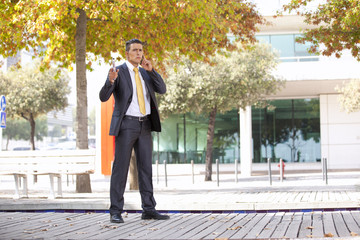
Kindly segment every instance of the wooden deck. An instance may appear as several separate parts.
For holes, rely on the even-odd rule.
[[[37,213],[21,212],[0,212],[0,239],[119,239],[229,239],[300,238],[313,238],[334,237],[351,238],[360,235],[360,211],[333,211],[331,212],[287,212],[265,213],[224,213],[220,214],[208,213],[178,213],[170,214],[171,218],[167,221],[141,220],[139,213],[122,214],[126,223],[120,224],[113,224],[109,222],[109,213],[66,213],[44,212]]]

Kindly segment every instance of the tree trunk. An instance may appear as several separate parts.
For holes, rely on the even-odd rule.
[[[138,172],[137,168],[136,157],[133,149],[132,151],[132,155],[130,161],[130,174],[129,176],[130,190],[139,190],[138,177]]]
[[[28,121],[29,121],[31,129],[30,132],[30,137],[31,149],[34,150],[35,150],[35,139],[34,141],[35,135],[35,126],[36,124],[32,114],[30,114]]]
[[[6,151],[8,151],[8,147],[10,138],[11,137],[7,136],[6,149]],[[2,146],[1,145],[1,147],[2,147]]]
[[[76,78],[77,100],[77,107],[76,111],[77,125],[76,133],[77,135],[76,140],[76,144],[78,149],[88,149],[88,126],[87,103],[87,91],[86,68],[86,40],[87,18],[85,11],[81,9],[77,9],[77,12],[80,14],[77,20],[75,40],[76,44]],[[87,175],[77,175],[76,180],[76,192],[81,193],[91,193],[90,177],[87,173]]]
[[[212,181],[212,158],[213,142],[214,136],[215,120],[217,109],[217,107],[214,107],[210,114],[209,119],[207,136],[207,140],[206,159],[206,164],[205,177],[205,181]]]

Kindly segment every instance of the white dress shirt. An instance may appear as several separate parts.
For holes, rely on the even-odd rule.
[[[126,64],[129,70],[130,75],[133,89],[132,100],[127,111],[125,115],[140,117],[144,116],[140,111],[138,102],[136,86],[135,77],[134,66],[128,61],[126,61]],[[150,95],[146,87],[145,83],[143,79],[140,71],[139,70],[139,75],[141,80],[143,92],[145,103],[146,115],[148,115],[151,113],[150,102]]]

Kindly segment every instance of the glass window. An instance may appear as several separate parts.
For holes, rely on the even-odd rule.
[[[313,162],[320,161],[321,156],[320,147],[320,120],[319,99],[293,99],[291,100],[277,100],[269,102],[273,107],[260,109],[253,108],[252,115],[253,119],[252,123],[253,129],[254,162],[266,162],[269,157],[274,161],[279,161],[280,158],[288,162]]]
[[[196,163],[205,163],[208,123],[208,117],[205,115],[197,115],[193,113],[188,113],[184,115],[172,115],[162,122],[162,132],[159,134],[154,133],[153,138],[153,163],[157,160],[162,163],[164,159],[169,163],[189,163],[192,159]],[[223,114],[217,114],[215,124],[215,129],[213,145],[213,162],[218,158],[220,163],[227,163],[234,162],[234,159],[239,159],[239,118],[237,110],[233,110]]]
[[[256,38],[259,42],[270,43],[274,49],[275,49],[279,52],[280,56],[282,62],[311,61],[318,61],[318,57],[313,54],[309,54],[308,50],[311,45],[310,43],[301,44],[296,42],[296,38],[302,36],[299,34],[278,34],[276,35],[257,35]],[[308,56],[314,56],[313,58],[309,58]]]
[[[270,45],[270,36],[268,35],[257,35],[256,38],[260,43],[269,43]]]
[[[288,162],[313,162],[320,161],[321,156],[320,147],[320,110],[319,99],[291,99],[287,100],[275,100],[270,102],[271,107],[258,109],[253,107],[252,112],[253,156],[253,162],[266,162],[268,158],[272,158],[272,161],[279,161],[280,158]],[[162,132],[158,134],[154,132],[153,139],[153,163],[158,159],[161,164],[165,159],[169,163],[189,163],[192,159],[196,163],[205,163],[208,123],[208,117],[205,115],[197,115],[192,113],[188,113],[184,115],[172,115],[163,121],[162,126]],[[235,159],[240,159],[239,144],[239,117],[238,110],[233,110],[223,114],[217,114],[215,125],[215,130],[213,146],[213,162],[218,158],[220,163],[233,163]]]

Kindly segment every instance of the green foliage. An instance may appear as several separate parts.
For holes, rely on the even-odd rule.
[[[342,109],[348,113],[360,111],[360,81],[359,79],[355,79],[346,84],[345,84],[341,87],[337,87],[337,91],[341,94],[338,99]]]
[[[360,0],[340,0],[322,1],[316,9],[307,9],[306,6],[315,0],[292,0],[290,3],[284,6],[284,11],[290,12],[295,11],[300,15],[305,16],[305,23],[316,26],[313,28],[304,30],[304,37],[298,40],[302,43],[306,41],[313,43],[310,49],[310,52],[319,52],[325,56],[329,56],[333,54],[337,57],[340,57],[343,49],[349,49],[354,57],[360,62],[360,57],[359,53],[360,49]],[[325,46],[321,48],[320,46]]]
[[[0,93],[6,96],[7,102],[6,108],[7,118],[22,118],[28,121],[30,125],[30,131],[29,138],[32,145],[32,149],[35,149],[35,134],[36,118],[53,110],[63,110],[68,105],[67,100],[67,96],[70,92],[70,89],[68,85],[69,77],[64,73],[58,69],[53,67],[43,71],[40,71],[39,63],[35,63],[34,65],[21,69],[13,68],[9,70],[5,76],[1,74],[0,89]]]
[[[173,49],[178,49],[181,54],[188,55],[192,59],[205,59],[217,49],[223,47],[231,47],[231,43],[227,37],[227,33],[232,32],[239,41],[254,41],[255,26],[265,21],[257,12],[254,5],[244,0],[234,1],[210,0],[126,0],[105,1],[93,0],[81,1],[65,0],[61,1],[49,0],[45,1],[31,0],[24,1],[14,0],[6,0],[0,3],[0,54],[7,56],[15,54],[18,49],[28,48],[37,49],[36,53],[43,57],[47,67],[50,61],[57,62],[61,67],[72,68],[72,64],[76,62],[75,51],[75,36],[77,32],[77,20],[81,11],[86,13],[86,47],[87,67],[90,68],[92,63],[102,57],[108,63],[111,59],[111,52],[119,53],[124,56],[124,42],[132,38],[138,38],[147,41],[146,53],[149,59],[157,59],[158,65],[162,65],[162,61]]]
[[[6,112],[8,117],[22,117],[26,119],[30,119],[30,114],[34,118],[43,114],[45,114],[53,110],[59,111],[64,109],[68,105],[67,100],[67,96],[70,92],[69,84],[69,78],[65,73],[61,73],[59,77],[55,79],[58,69],[52,67],[45,71],[40,71],[38,63],[32,66],[21,69],[12,68],[6,75],[5,79],[3,79],[5,84],[1,85],[0,92],[5,93],[7,100],[7,108]]]
[[[30,127],[29,123],[25,119],[19,118],[7,118],[6,127],[3,131],[3,135],[9,140],[30,140]],[[35,138],[38,140],[42,140],[44,136],[47,136],[47,120],[46,116],[40,116],[37,120],[36,118],[36,123]]]
[[[205,113],[210,113],[215,107],[221,112],[225,112],[238,107],[244,108],[265,99],[266,95],[274,93],[281,86],[282,81],[273,76],[272,72],[275,68],[277,64],[275,53],[271,51],[269,46],[261,44],[256,44],[251,47],[244,47],[238,43],[238,51],[225,51],[219,52],[210,58],[210,63],[204,63],[200,61],[193,62],[188,58],[182,58],[181,62],[173,61],[169,61],[166,69],[167,77],[165,80],[167,85],[167,93],[160,97],[160,105],[159,107],[163,114],[184,113],[188,112]]]

